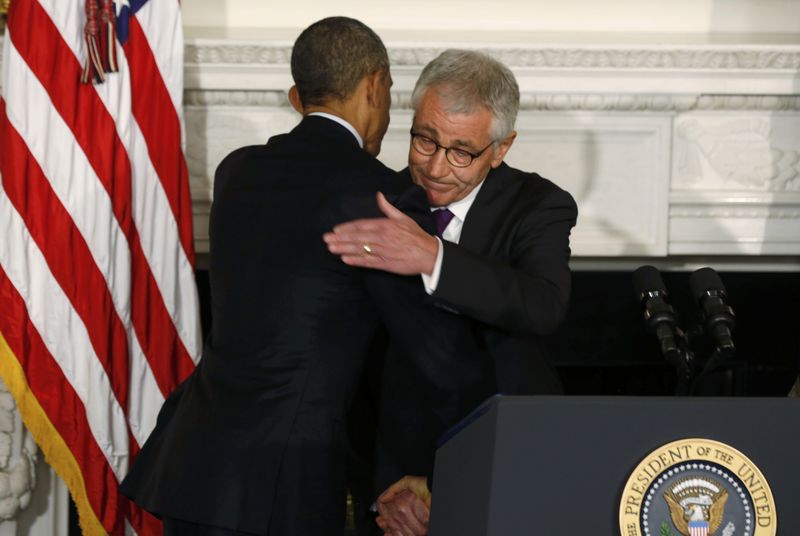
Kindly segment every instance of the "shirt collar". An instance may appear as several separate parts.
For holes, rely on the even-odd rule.
[[[458,219],[463,222],[465,219],[468,212],[476,198],[479,191],[485,181],[485,178],[463,199],[456,201],[445,207],[435,207],[438,208],[448,208],[454,215]]]
[[[359,145],[359,147],[363,149],[363,139],[354,127],[348,122],[342,118],[335,115],[324,112],[313,112],[306,115],[311,116],[320,116],[326,118],[335,122],[341,125],[351,132],[356,139]]]

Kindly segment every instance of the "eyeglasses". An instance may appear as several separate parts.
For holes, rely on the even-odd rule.
[[[442,146],[432,139],[417,133],[412,130],[410,131],[411,139],[411,145],[416,151],[425,156],[432,156],[440,149],[444,149],[447,161],[452,165],[460,168],[467,167],[491,146],[495,143],[493,141],[477,153],[472,153],[463,149]]]

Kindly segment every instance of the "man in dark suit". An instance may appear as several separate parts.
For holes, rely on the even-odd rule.
[[[577,209],[571,195],[543,177],[511,168],[502,162],[516,135],[513,129],[519,105],[519,90],[511,70],[485,54],[469,51],[448,50],[425,67],[411,97],[414,114],[408,168],[404,173],[425,189],[432,208],[448,210],[434,213],[441,222],[441,238],[432,237],[383,199],[379,203],[387,219],[354,221],[340,226],[325,237],[331,252],[341,255],[346,264],[406,274],[421,274],[425,288],[441,306],[475,320],[476,332],[493,359],[498,392],[506,394],[548,394],[560,392],[560,384],[550,364],[544,337],[555,330],[565,315],[570,295],[569,234],[576,221]],[[417,450],[411,440],[414,431],[429,430],[434,434],[436,427],[424,402],[411,401],[403,394],[413,386],[413,373],[396,361],[386,364],[380,404],[380,429],[388,444],[401,445],[394,475],[417,474],[432,464],[431,453]],[[426,493],[424,482],[404,480],[382,498],[387,501],[407,486]],[[375,253],[368,258],[358,257],[356,244],[369,240]],[[408,508],[400,514],[413,518]],[[392,516],[382,514],[384,523]],[[424,528],[424,522],[411,528]]]
[[[291,133],[272,137],[266,145],[241,148],[228,155],[217,169],[210,227],[210,279],[213,327],[197,369],[166,402],[157,425],[120,488],[139,505],[163,518],[167,535],[342,535],[344,521],[346,438],[343,419],[379,325],[389,334],[400,357],[425,380],[416,385],[436,401],[437,419],[452,423],[477,402],[463,398],[464,385],[483,381],[486,372],[464,322],[434,309],[415,279],[348,267],[328,252],[319,236],[337,224],[354,218],[379,216],[374,194],[378,189],[424,227],[431,225],[424,192],[375,160],[389,121],[391,78],[386,50],[376,34],[356,20],[336,16],[313,24],[298,37],[292,53],[292,74],[296,84],[289,92],[290,101],[305,117]],[[464,360],[453,375],[446,372],[455,355]],[[371,243],[362,243],[361,255],[371,255]]]

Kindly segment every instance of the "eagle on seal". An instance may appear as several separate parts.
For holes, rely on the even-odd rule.
[[[710,479],[700,478],[686,478],[676,482],[663,496],[669,508],[671,520],[675,528],[684,536],[693,536],[699,534],[711,536],[716,533],[723,521],[725,507],[728,497],[728,492],[717,482]]]

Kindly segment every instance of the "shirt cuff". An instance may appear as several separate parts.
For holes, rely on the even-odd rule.
[[[432,295],[435,291],[438,285],[443,259],[443,247],[442,240],[438,237],[436,237],[438,244],[437,256],[433,270],[430,276],[426,274],[421,274],[424,287],[427,294]]]

